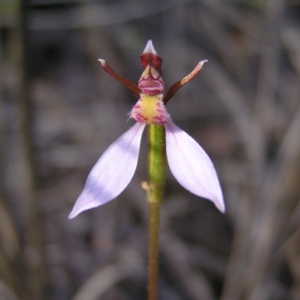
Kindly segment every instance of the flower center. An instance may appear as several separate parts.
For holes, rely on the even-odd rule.
[[[144,94],[141,94],[140,98],[133,108],[130,114],[130,117],[134,118],[137,122],[149,124],[153,124],[157,125],[166,123],[170,118],[168,113],[163,102],[163,94],[160,94],[152,96]]]
[[[164,87],[161,81],[162,80],[156,80],[151,77],[149,78],[140,80],[138,87],[146,94],[150,96],[154,96],[160,94],[164,89]]]
[[[146,94],[150,96],[153,96],[164,93],[164,88],[165,86],[163,81],[161,75],[154,66],[150,65],[148,65],[145,69],[139,80],[138,86],[141,90],[143,94]]]

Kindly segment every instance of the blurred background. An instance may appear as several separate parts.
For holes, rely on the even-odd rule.
[[[163,59],[163,77],[167,87],[188,74],[200,60],[208,59],[201,73],[191,82],[180,90],[167,105],[174,121],[200,143],[213,160],[223,188],[227,209],[223,216],[211,202],[197,197],[184,190],[168,172],[165,197],[162,209],[160,259],[159,300],[271,300],[300,299],[300,100],[300,0],[154,0],[150,1],[120,0],[23,0],[0,0],[0,291],[0,300],[70,299],[75,300],[138,300],[147,298],[147,278],[148,212],[145,192],[141,188],[141,182],[147,179],[146,137],[144,137],[137,171],[128,188],[115,200],[99,208],[84,213],[72,220],[67,219],[91,168],[106,148],[135,122],[128,120],[128,113],[137,100],[132,93],[102,70],[98,58],[106,59],[115,70],[132,81],[137,82],[143,70],[139,59],[148,39],[152,39],[158,53]]]

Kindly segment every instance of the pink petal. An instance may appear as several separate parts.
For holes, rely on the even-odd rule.
[[[169,166],[174,176],[182,186],[194,194],[211,200],[221,212],[225,212],[225,208],[222,193],[215,169],[209,157],[196,141],[185,132],[178,127],[170,120],[165,124],[166,134],[166,149]]]
[[[88,177],[84,188],[81,194],[77,200],[73,209],[69,216],[69,219],[73,218],[83,211],[89,209],[102,205],[118,196],[126,187],[133,177],[137,165],[140,146],[142,134],[146,125],[141,123],[137,123],[132,127],[119,138],[105,151],[91,171]]]

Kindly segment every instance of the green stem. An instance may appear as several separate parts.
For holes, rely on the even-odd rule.
[[[149,182],[148,191],[149,213],[149,263],[148,267],[149,271],[148,300],[157,300],[158,268],[159,238],[160,208],[163,197],[166,174],[166,161],[165,138],[165,130],[163,125],[148,125],[148,138],[149,156],[148,160],[149,168]]]
[[[150,217],[149,224],[149,255],[148,270],[149,274],[148,293],[148,300],[157,300],[158,271],[158,267],[159,239],[159,234],[160,212],[160,203],[156,203],[150,202],[149,205],[149,219]]]

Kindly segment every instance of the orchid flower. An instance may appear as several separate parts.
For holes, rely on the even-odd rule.
[[[211,200],[221,212],[225,212],[225,207],[221,189],[215,169],[209,157],[197,142],[184,131],[174,124],[166,109],[165,105],[180,88],[195,77],[201,70],[203,65],[206,61],[201,61],[189,75],[174,84],[164,97],[165,84],[162,79],[161,66],[163,61],[156,52],[151,40],[149,40],[141,56],[141,61],[144,69],[137,86],[114,71],[105,60],[99,59],[104,70],[132,90],[139,98],[130,113],[130,117],[138,121],[133,126],[113,143],[103,154],[92,169],[87,179],[84,189],[77,200],[69,218],[73,218],[83,211],[105,204],[118,196],[127,186],[131,180],[136,170],[143,131],[147,125],[163,125],[165,130],[165,151],[170,169],[176,179],[185,189],[198,196]]]

